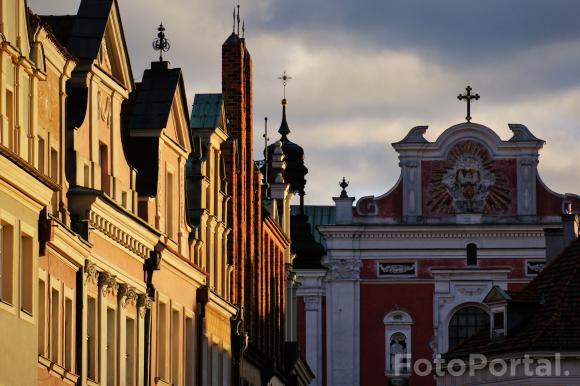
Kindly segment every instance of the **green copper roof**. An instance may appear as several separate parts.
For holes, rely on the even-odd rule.
[[[223,107],[223,94],[196,94],[194,100],[190,122],[190,128],[195,129],[214,129],[221,126],[220,125],[221,112]]]

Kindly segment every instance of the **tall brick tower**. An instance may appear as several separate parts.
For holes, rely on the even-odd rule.
[[[254,212],[257,199],[254,185],[256,174],[253,160],[252,99],[252,66],[250,54],[246,48],[244,38],[233,32],[222,46],[222,85],[228,129],[232,137],[233,142],[227,167],[229,170],[228,181],[233,190],[230,215],[235,233],[231,239],[234,242],[230,245],[232,262],[236,268],[234,281],[232,299],[239,304],[245,304],[246,299],[250,294],[251,289],[244,285],[245,272],[250,259],[255,254],[255,234],[257,233]]]

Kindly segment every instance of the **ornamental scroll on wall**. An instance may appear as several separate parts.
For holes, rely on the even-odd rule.
[[[498,166],[498,162],[492,159],[487,150],[481,144],[471,141],[464,141],[454,146],[449,152],[446,160],[442,162],[432,172],[429,184],[426,206],[434,214],[477,213],[509,213],[512,208],[512,194],[508,179],[503,169]]]

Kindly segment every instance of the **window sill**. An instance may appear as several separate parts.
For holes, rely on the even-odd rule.
[[[156,377],[155,380],[155,385],[158,386],[172,386],[173,384],[165,380],[158,377]]]
[[[68,384],[73,385],[77,383],[79,376],[73,373],[68,371],[64,368],[58,364],[51,362],[51,360],[47,358],[42,355],[38,355],[38,362],[39,366],[44,367],[51,374],[59,378]]]
[[[16,309],[14,305],[10,303],[9,303],[5,300],[0,299],[0,309],[2,309],[6,311],[12,313],[10,314],[16,315]]]
[[[100,384],[99,383],[87,378],[86,382],[87,386],[100,386]]]
[[[23,310],[21,310],[19,311],[20,319],[21,319],[26,321],[32,324],[35,324],[35,319],[33,315],[27,311]]]

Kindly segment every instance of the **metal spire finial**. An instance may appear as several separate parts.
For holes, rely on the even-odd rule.
[[[237,33],[239,36],[240,32],[240,5],[238,0],[237,9]]]
[[[234,5],[233,14],[233,21],[232,30],[232,34],[235,34],[236,15],[236,8]]]
[[[284,100],[286,99],[285,94],[287,82],[293,78],[289,76],[288,76],[286,71],[285,69],[282,75],[283,76],[278,77],[278,79],[282,80],[283,84],[283,96]]]
[[[467,122],[470,122],[472,118],[470,114],[471,102],[472,99],[476,100],[480,100],[480,95],[476,93],[477,94],[471,94],[472,88],[468,85],[466,88],[466,94],[462,95],[463,94],[459,94],[457,98],[461,101],[465,99],[467,103],[467,114],[466,118]]]
[[[162,62],[163,60],[163,52],[168,52],[170,48],[170,43],[168,39],[166,38],[165,33],[164,34],[165,29],[162,22],[158,28],[158,32],[157,37],[153,42],[153,49],[160,52],[159,61]]]
[[[242,22],[242,39],[246,38],[245,37],[245,19],[243,19]]]
[[[349,181],[348,183],[345,179],[345,177],[343,177],[342,181],[339,182],[339,185],[342,189],[340,196],[340,198],[348,198],[348,193],[347,195],[346,189],[349,185]]]

